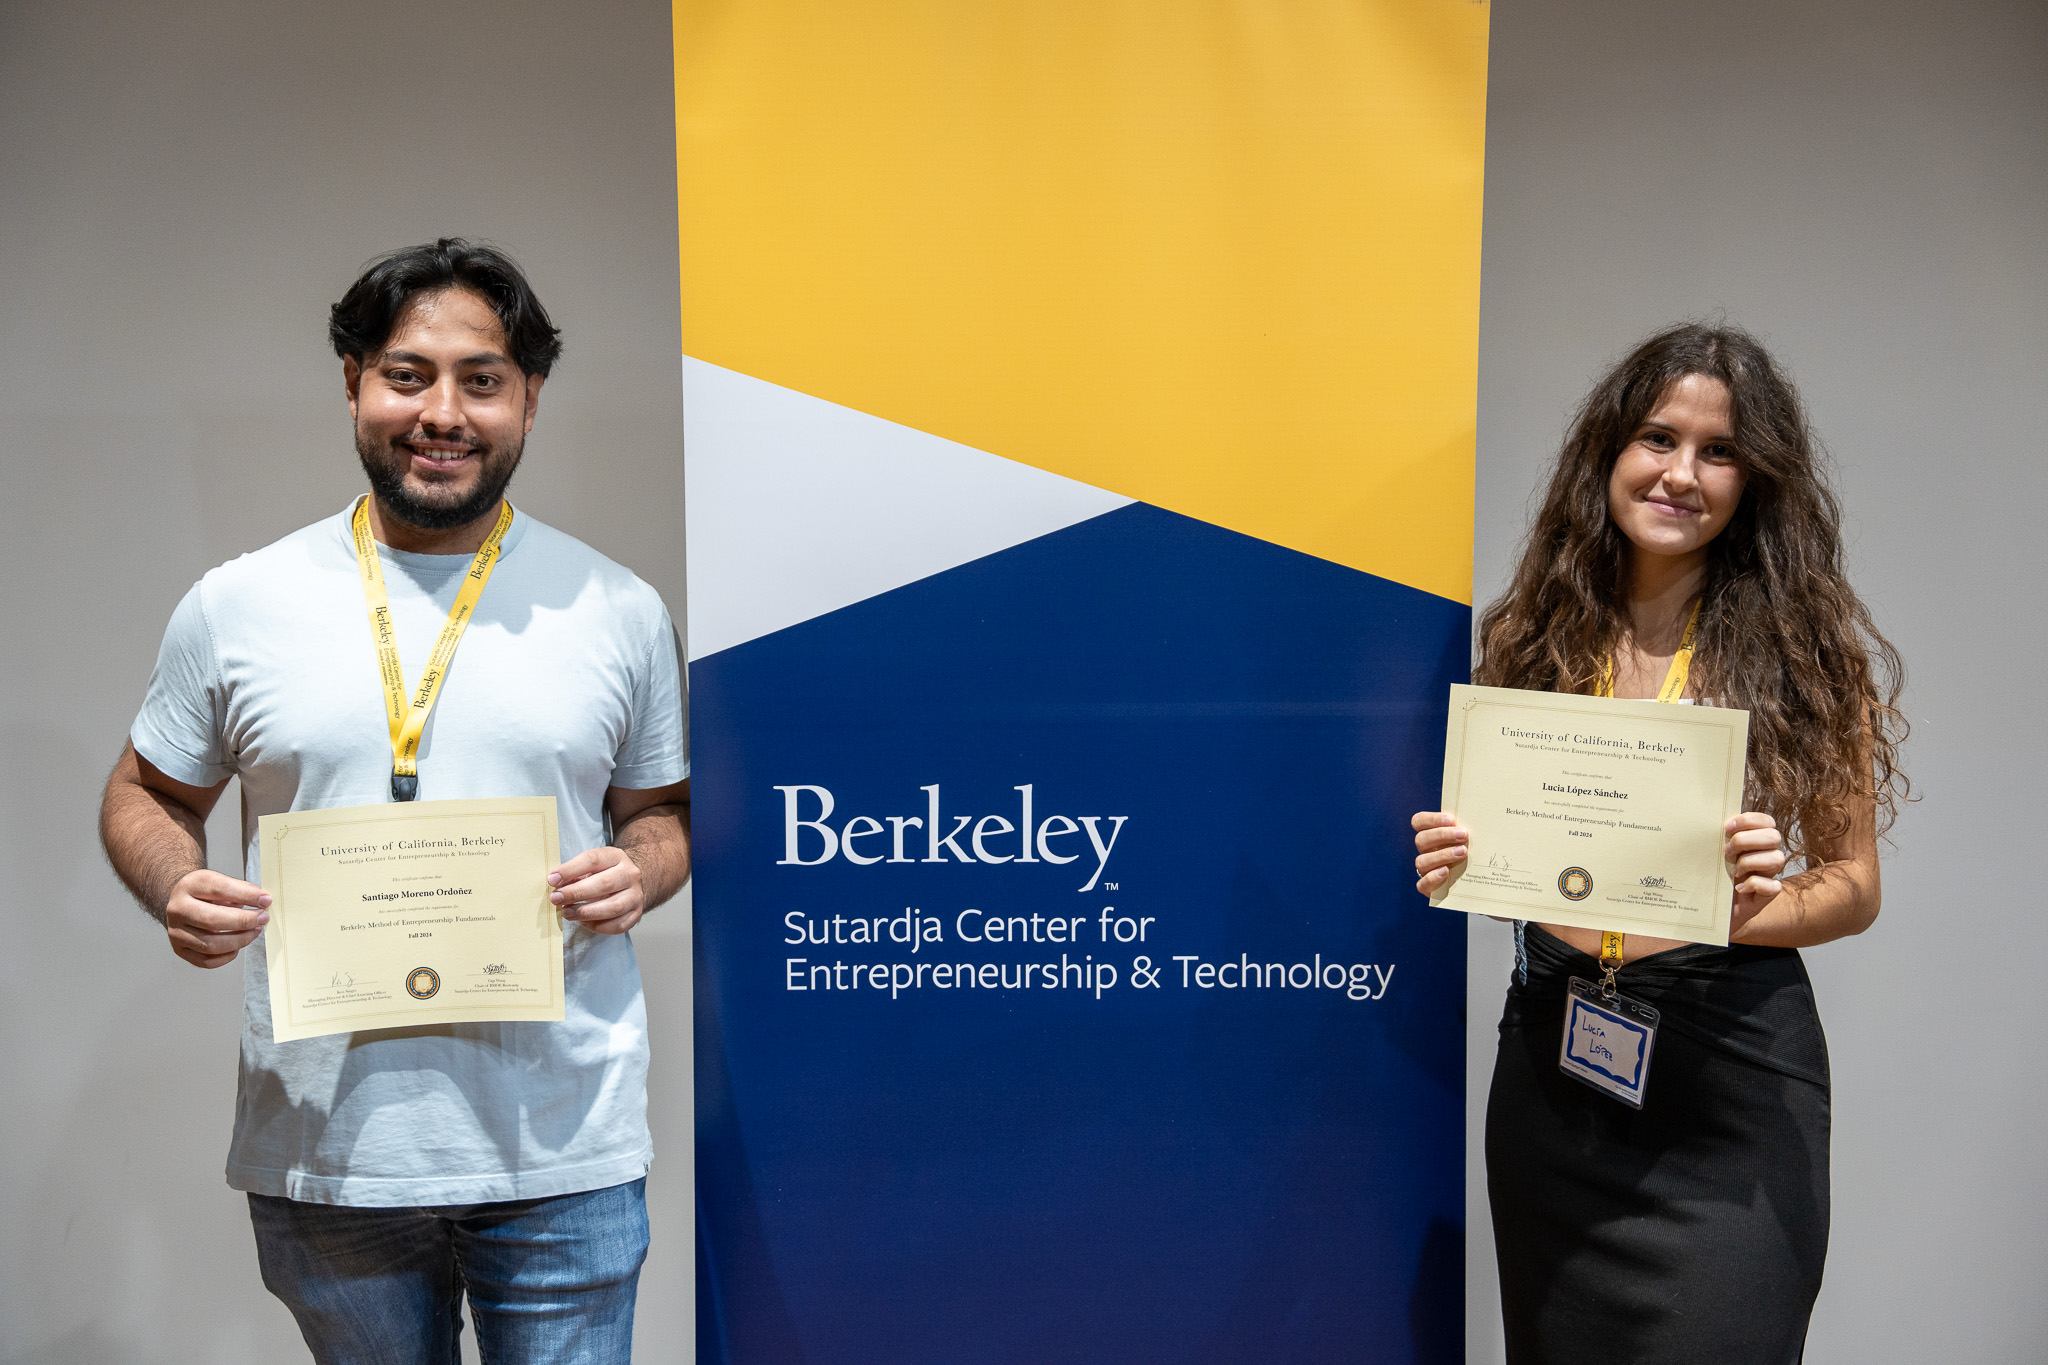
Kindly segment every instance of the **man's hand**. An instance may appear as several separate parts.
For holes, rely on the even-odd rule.
[[[564,918],[605,934],[625,934],[648,912],[679,891],[689,872],[689,784],[687,780],[671,786],[651,789],[609,788],[605,800],[617,845],[591,849],[554,868],[548,875],[552,903],[563,908]]]
[[[206,869],[204,823],[226,785],[226,780],[204,789],[174,780],[136,753],[132,745],[125,745],[109,777],[103,799],[100,825],[103,844],[114,870],[142,906],[165,929],[170,947],[178,957],[201,968],[216,968],[232,960],[266,925],[271,898],[258,886]]]
[[[163,918],[170,944],[177,956],[201,968],[217,968],[234,960],[242,948],[255,940],[269,920],[270,897],[261,887],[201,868],[185,875],[173,886]]]
[[[583,924],[595,932],[614,935],[626,932],[639,922],[648,907],[642,888],[641,868],[624,849],[607,845],[582,853],[549,871],[550,901],[561,908],[564,919]]]

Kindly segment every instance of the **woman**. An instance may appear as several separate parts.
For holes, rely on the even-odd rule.
[[[1599,382],[1574,420],[1509,591],[1481,616],[1478,683],[1526,689],[1702,702],[1750,711],[1746,811],[1727,823],[1724,853],[1734,885],[1730,948],[1627,935],[1615,986],[1663,1013],[1641,1111],[1563,1075],[1558,1058],[1568,980],[1600,980],[1601,933],[1554,925],[1521,925],[1487,1115],[1486,1148],[1509,1362],[1741,1365],[1798,1361],[1822,1273],[1829,1219],[1829,1077],[1825,1044],[1798,949],[1864,931],[1879,913],[1878,838],[1906,790],[1898,768],[1900,662],[1843,576],[1838,505],[1823,479],[1798,396],[1760,344],[1739,330],[1684,324],[1649,338]],[[1433,893],[1473,850],[1451,811],[1415,815],[1417,890]],[[1805,869],[1784,877],[1788,856]]]

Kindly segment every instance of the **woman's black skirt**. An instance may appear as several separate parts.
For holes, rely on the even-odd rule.
[[[1487,1114],[1486,1156],[1510,1365],[1776,1365],[1799,1360],[1823,1269],[1829,1223],[1830,1087],[1826,1049],[1804,965],[1793,949],[1693,946],[1658,953],[1620,969],[1617,987],[1663,1012],[1640,1112],[1561,1073],[1558,1063],[1568,979],[1600,979],[1598,963],[1532,924],[1526,931],[1527,980],[1510,983]]]

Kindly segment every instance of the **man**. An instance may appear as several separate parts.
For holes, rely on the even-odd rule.
[[[240,1086],[227,1183],[248,1192],[264,1283],[291,1308],[318,1362],[455,1362],[465,1292],[484,1359],[514,1363],[627,1361],[635,1293],[646,1244],[645,1008],[628,929],[682,886],[689,867],[687,750],[673,628],[657,594],[622,567],[503,503],[560,338],[517,265],[493,249],[448,238],[376,261],[332,308],[330,325],[369,490],[359,565],[355,506],[209,572],[174,611],[146,697],[103,797],[102,837],[112,864],[185,961],[206,969],[242,960],[245,997]],[[258,878],[258,816],[411,798],[556,797],[563,861],[546,876],[564,920],[564,1021],[450,1024],[274,1041],[262,934],[271,900],[257,884],[206,870],[204,822],[230,776],[241,778],[246,873]],[[432,705],[413,764],[397,751],[365,595],[371,568],[381,568],[406,687],[415,683],[474,564],[489,573]]]

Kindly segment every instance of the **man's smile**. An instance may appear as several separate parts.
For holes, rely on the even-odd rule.
[[[449,471],[459,468],[464,460],[480,453],[473,444],[426,440],[403,440],[394,443],[401,449],[407,452],[419,466],[432,470]]]

